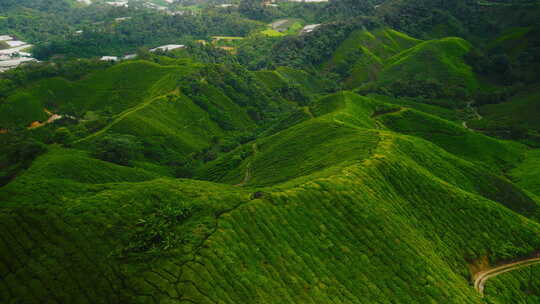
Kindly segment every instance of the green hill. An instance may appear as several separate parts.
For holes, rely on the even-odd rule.
[[[315,75],[301,70],[288,67],[280,67],[274,70],[262,70],[255,72],[255,76],[269,89],[280,93],[284,98],[302,105],[306,105],[311,102],[314,97],[326,92],[335,90],[336,85],[333,81],[324,78],[320,75]]]
[[[383,135],[378,130],[384,127],[397,132],[411,135],[428,140],[463,160],[475,162],[478,168],[474,169],[469,165],[462,167],[456,175],[466,174],[471,182],[469,190],[506,204],[505,200],[510,200],[521,206],[522,210],[535,210],[533,201],[517,187],[494,175],[520,163],[525,147],[515,143],[500,141],[470,131],[456,124],[434,116],[413,110],[383,103],[347,92],[326,96],[309,110],[317,117],[298,124],[268,137],[242,147],[225,156],[207,164],[203,178],[234,184],[242,183],[248,186],[266,186],[303,177],[293,183],[304,182],[305,176],[315,173],[319,177],[331,174],[347,165],[361,160],[371,153],[380,142]],[[441,178],[449,182],[452,178],[439,168],[433,174],[442,174]],[[465,179],[456,180],[455,185],[466,185]],[[516,195],[507,196],[503,194],[509,190]],[[330,147],[340,147],[329,154]]]
[[[465,129],[461,125],[444,120],[437,117],[414,110],[405,108],[400,111],[381,116],[379,120],[385,124],[388,128],[401,133],[413,135],[433,142],[450,152],[469,160],[482,162],[497,167],[504,168],[511,167],[519,162],[524,149],[524,147],[514,142],[505,142]]]
[[[538,289],[538,278],[537,274],[540,269],[537,265],[535,266],[530,266],[525,268],[502,274],[490,280],[486,286],[485,293],[488,300],[494,303],[517,303],[522,304],[538,302],[540,293]]]
[[[90,111],[111,115],[115,115],[129,107],[133,107],[147,98],[166,93],[174,89],[175,77],[187,73],[194,68],[167,67],[143,61],[134,61],[120,64],[105,70],[94,73],[79,81],[71,82],[61,78],[48,78],[31,85],[27,90],[21,90],[10,96],[0,105],[0,117],[2,117],[2,128],[9,128],[27,126],[34,121],[43,121],[46,116],[43,109],[56,113],[67,114],[82,118]]]
[[[295,95],[286,90],[274,91],[252,73],[237,66],[205,65],[184,60],[165,66],[145,61],[131,61],[115,65],[105,70],[93,73],[78,81],[71,82],[61,78],[46,78],[15,92],[0,103],[0,116],[5,118],[1,129],[15,133],[35,122],[44,122],[54,113],[63,116],[63,120],[32,130],[32,136],[48,141],[57,141],[56,129],[61,126],[67,127],[67,136],[61,143],[72,145],[80,149],[91,151],[100,150],[109,137],[134,136],[134,144],[140,144],[143,156],[141,161],[135,162],[135,166],[171,175],[170,164],[186,165],[186,158],[193,158],[194,154],[199,153],[198,158],[210,157],[219,149],[231,150],[241,141],[271,126],[276,121],[291,111]],[[303,72],[289,71],[289,78],[297,77],[299,83],[321,83],[317,78],[312,79]]]
[[[314,118],[240,148],[253,151],[234,171],[251,170],[251,178],[241,187],[192,180],[163,178],[157,179],[141,171],[141,181],[136,181],[134,173],[118,171],[117,178],[99,174],[100,168],[90,177],[67,173],[58,159],[66,150],[55,150],[38,159],[29,170],[1,190],[5,203],[2,208],[2,274],[5,279],[0,293],[6,298],[29,302],[54,297],[61,301],[165,302],[178,301],[239,303],[254,301],[262,303],[287,302],[337,303],[412,302],[483,303],[469,284],[471,264],[486,257],[491,261],[526,255],[539,248],[540,225],[534,219],[539,202],[523,193],[504,178],[476,164],[460,158],[425,140],[381,129],[377,119],[390,114],[391,107],[348,92],[329,96],[312,107]],[[85,185],[70,195],[61,194],[64,184],[46,185],[39,176],[59,176]],[[52,192],[60,191],[59,199],[40,195],[35,187],[45,187]],[[501,198],[497,191],[506,194],[503,204],[490,200],[490,196]],[[22,187],[29,180],[33,181],[33,187]],[[266,185],[260,189],[249,185]]]
[[[131,60],[113,64],[76,80],[40,75],[36,79],[7,92],[0,102],[0,303],[194,303],[198,304],[277,303],[430,303],[481,304],[526,303],[537,300],[537,280],[528,280],[526,270],[504,274],[489,281],[484,298],[472,285],[476,273],[493,266],[540,253],[540,154],[529,146],[536,132],[536,91],[534,85],[501,103],[478,106],[482,119],[468,120],[478,89],[495,89],[466,60],[474,44],[455,37],[419,40],[385,27],[367,31],[367,27],[353,31],[343,43],[315,39],[317,31],[284,38],[281,48],[291,41],[291,53],[279,54],[296,62],[254,72],[235,62],[235,58],[210,47],[191,50],[208,63],[200,63],[186,54],[164,53],[147,55],[148,60]],[[338,45],[332,56],[303,70],[297,56],[288,57],[310,41],[324,46],[307,46],[304,51],[316,59],[316,49],[329,50]],[[527,130],[527,138],[491,137],[498,130]],[[344,38],[357,23],[341,31],[337,22],[318,28]],[[519,41],[529,33],[510,33],[496,44],[512,49],[512,41]],[[42,66],[14,70],[20,78]],[[260,10],[280,14],[279,6]],[[520,87],[501,86],[497,89],[512,91]],[[433,28],[435,32],[446,32],[449,28]],[[379,9],[392,11],[384,2]]]
[[[396,96],[421,96],[426,98],[441,99],[449,98],[460,99],[466,98],[478,88],[478,82],[472,68],[465,62],[464,58],[471,48],[471,43],[459,38],[446,38],[434,40],[422,41],[390,29],[378,29],[371,32],[366,30],[359,30],[354,32],[337,48],[332,57],[323,66],[324,70],[336,72],[345,78],[345,83],[348,88],[360,88],[362,92],[368,91],[381,92],[386,95],[390,93]]]
[[[388,60],[380,76],[380,81],[382,85],[387,85],[395,82],[401,79],[405,79],[409,81],[429,84],[430,80],[445,86],[443,88],[449,91],[442,93],[447,96],[454,94],[459,89],[469,92],[475,89],[478,85],[471,68],[463,62],[463,56],[470,50],[471,45],[463,39],[457,38],[445,38],[443,39],[423,42],[392,57]]]
[[[2,188],[0,196],[0,201],[21,204],[33,204],[37,206],[50,204],[56,205],[67,199],[79,197],[83,193],[95,191],[102,188],[98,184],[125,182],[137,182],[155,179],[160,176],[144,170],[122,166],[92,158],[85,152],[77,150],[53,147],[45,154],[37,158],[29,169],[15,181]]]
[[[538,86],[524,89],[517,94],[500,103],[483,105],[477,108],[482,118],[481,120],[472,120],[470,123],[471,127],[480,130],[485,131],[489,134],[505,138],[524,140],[537,145],[540,143],[540,124],[538,117],[540,114],[540,104],[538,100],[540,93]]]
[[[324,69],[329,70],[334,70],[342,74],[349,74],[346,84],[350,87],[356,87],[366,82],[376,80],[379,73],[384,66],[384,60],[421,42],[421,41],[408,36],[402,33],[389,29],[378,29],[372,32],[365,30],[358,30],[353,32],[349,36],[338,48],[328,62],[324,63]]]
[[[520,165],[513,169],[510,173],[513,179],[515,179],[516,183],[523,188],[536,194],[536,195],[540,195],[540,150],[536,149],[536,150],[527,151],[525,159]]]

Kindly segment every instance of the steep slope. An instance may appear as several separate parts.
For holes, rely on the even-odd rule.
[[[523,188],[536,194],[536,195],[540,195],[540,150],[536,149],[537,150],[531,150],[526,153],[524,161],[511,171],[510,170],[510,174],[517,184]]]
[[[402,78],[412,82],[425,83],[436,82],[432,85],[444,85],[445,92],[439,92],[443,96],[452,96],[459,93],[459,89],[463,90],[467,93],[475,89],[478,85],[471,69],[463,60],[464,55],[470,50],[471,45],[463,39],[457,38],[446,38],[442,39],[423,42],[392,57],[386,62],[385,67],[381,73],[380,77],[380,81],[383,86],[391,83],[395,83]],[[434,89],[443,89],[437,87]]]
[[[426,41],[418,40],[399,32],[389,29],[382,28],[371,31],[359,30],[352,32],[349,36],[337,49],[332,56],[323,66],[323,70],[335,72],[342,76],[347,88],[359,88],[364,92],[378,92],[387,95],[420,97],[436,99],[464,99],[478,88],[477,78],[471,67],[466,63],[464,58],[469,52],[472,47],[470,43],[462,39],[452,37]]]
[[[348,167],[338,174],[304,183],[293,189],[286,187],[282,193],[272,191],[261,203],[245,205],[221,223],[222,233],[212,237],[202,262],[206,266],[199,266],[190,273],[192,277],[208,283],[206,290],[217,299],[227,296],[230,302],[245,301],[245,297],[238,296],[234,291],[240,288],[247,292],[251,301],[292,303],[301,301],[351,303],[391,302],[439,302],[474,303],[480,300],[464,286],[467,275],[466,260],[473,260],[486,254],[494,257],[490,249],[479,249],[494,240],[488,234],[497,230],[495,222],[492,230],[479,222],[492,216],[502,216],[503,221],[515,219],[515,215],[499,213],[500,205],[488,203],[479,197],[455,188],[437,178],[426,179],[427,169],[416,170],[403,154],[392,156],[394,149],[406,143],[408,139],[395,139],[389,134],[388,140],[380,143],[373,156]],[[227,282],[234,282],[239,273],[248,274],[250,283],[214,284],[210,278],[216,270],[221,272]],[[214,262],[223,253],[231,264],[241,262],[242,268],[220,266]],[[418,293],[414,292],[407,278],[413,276],[419,278]],[[476,210],[482,214],[482,220],[470,214],[470,210]],[[451,292],[451,285],[457,286],[462,292]],[[436,255],[431,254],[430,246],[437,246]],[[402,146],[399,150],[416,151],[417,146],[409,150]],[[412,260],[423,259],[422,266]],[[421,253],[412,248],[423,248]],[[225,243],[227,248],[218,249]],[[443,274],[444,285],[439,276]],[[442,152],[432,147],[437,154]],[[399,267],[392,261],[399,261]]]
[[[280,67],[275,70],[262,70],[256,72],[256,76],[270,88],[273,89],[280,89],[287,86],[297,86],[304,89],[308,92],[313,93],[319,93],[332,88],[333,84],[327,80],[299,69],[295,69],[288,67]]]
[[[374,122],[364,119],[374,111],[375,103],[350,93],[337,93],[329,95],[317,102],[314,106],[307,109],[309,115],[304,116],[304,121],[279,131],[275,134],[256,141],[257,153],[248,145],[239,148],[227,155],[207,164],[202,170],[199,177],[216,181],[236,184],[244,178],[244,173],[249,164],[250,180],[245,184],[261,186],[287,181],[293,178],[311,174],[316,172],[323,171],[337,165],[366,157],[378,142],[378,136],[375,132],[366,129],[359,131],[357,126],[368,127],[375,127]],[[332,146],[341,147],[332,153],[325,152]],[[332,114],[314,119],[310,118],[322,116],[328,113]],[[353,97],[357,102],[349,101]]]
[[[479,1],[459,0],[444,2],[435,2],[427,0],[414,1],[410,0],[389,0],[382,3],[376,10],[376,15],[384,20],[385,24],[393,28],[424,39],[431,39],[449,36],[458,36],[474,40],[483,41],[495,38],[502,32],[513,27],[523,27],[538,24],[538,12],[540,8],[536,1]]]
[[[269,88],[252,73],[237,65],[203,64],[193,62],[189,59],[173,60],[169,58],[168,65],[161,65],[145,61],[128,61],[88,75],[79,81],[71,82],[61,78],[47,78],[15,92],[0,104],[0,116],[5,118],[1,130],[10,136],[25,132],[45,142],[56,142],[92,152],[101,151],[107,154],[103,157],[113,162],[116,154],[123,153],[114,144],[122,144],[120,138],[129,138],[128,142],[137,147],[135,153],[141,155],[132,165],[156,172],[160,175],[190,176],[191,162],[198,162],[207,158],[213,159],[221,150],[229,151],[258,132],[262,132],[295,108],[293,101],[295,95],[286,90],[276,91]],[[310,82],[311,78],[306,73],[287,70],[289,78],[297,78],[302,84]],[[10,170],[7,178],[14,175]]]
[[[297,70],[283,69],[251,73],[233,65],[191,65],[166,67],[137,61],[134,66],[115,65],[103,79],[127,85],[117,72],[140,65],[164,72],[135,96],[125,92],[126,99],[101,101],[97,96],[86,96],[86,103],[68,98],[65,80],[48,80],[60,84],[53,95],[45,95],[46,87],[35,85],[26,89],[40,107],[51,101],[42,96],[58,96],[54,110],[59,112],[75,105],[77,117],[110,114],[103,124],[87,131],[81,130],[89,122],[79,121],[65,127],[76,137],[60,146],[52,145],[0,191],[0,302],[158,303],[484,303],[471,284],[478,267],[533,255],[540,249],[539,200],[530,184],[533,178],[522,173],[533,166],[536,158],[521,144],[494,139],[462,127],[448,111],[405,99],[361,96],[347,90],[317,98],[317,78]],[[443,78],[453,74],[453,55],[462,53],[465,42],[453,38],[419,43],[385,59],[406,76],[425,55],[440,51],[448,74],[433,74]],[[291,85],[308,86],[307,93],[313,101],[299,107],[277,89]],[[171,170],[180,161],[193,161],[195,179],[174,179]],[[226,138],[254,132],[225,150],[217,144]],[[140,153],[128,160],[109,158],[127,147]],[[95,74],[70,86],[95,87]],[[518,166],[510,175],[524,179],[517,185],[506,178],[507,169]]]
[[[415,110],[403,108],[401,111],[382,116],[378,120],[382,122],[390,129],[401,133],[408,134],[423,138],[433,142],[450,152],[469,160],[485,163],[494,167],[507,168],[514,166],[520,161],[525,147],[514,142],[498,140],[469,130],[464,128],[458,123],[452,123],[446,120]]]
[[[300,105],[304,106],[312,102],[315,97],[319,94],[336,90],[336,85],[334,82],[324,78],[319,75],[315,75],[301,70],[288,67],[280,67],[274,70],[262,70],[255,72],[255,76],[269,89],[278,93],[288,100],[293,101]]]
[[[508,138],[528,141],[532,144],[540,145],[540,123],[538,119],[540,112],[540,86],[534,86],[520,91],[519,93],[500,103],[483,105],[478,108],[479,113],[483,116],[481,120],[470,121],[471,127],[487,132],[489,134],[504,138]]]
[[[61,78],[48,78],[31,85],[27,90],[20,90],[6,99],[0,107],[0,117],[2,117],[2,128],[8,128],[28,126],[35,121],[42,121],[45,116],[44,109],[56,113],[73,115],[78,118],[83,118],[90,111],[97,112],[104,115],[115,115],[130,107],[133,107],[147,98],[165,93],[174,89],[175,82],[178,76],[190,72],[194,68],[166,67],[144,61],[134,61],[116,65],[111,68],[94,73],[79,81],[71,82]]]
[[[93,158],[86,152],[77,150],[57,147],[51,147],[48,152],[38,158],[33,162],[32,166],[13,182],[2,188],[0,195],[0,201],[14,203],[15,206],[28,203],[38,206],[44,204],[58,204],[67,199],[77,197],[83,193],[95,191],[101,189],[100,184],[124,182],[137,182],[155,179],[160,175],[145,170],[118,165]]]
[[[540,298],[540,290],[538,290],[539,283],[537,274],[540,269],[539,265],[533,265],[502,274],[490,280],[485,289],[485,296],[493,303],[515,303],[519,304],[532,303],[536,303]]]
[[[486,256],[492,261],[529,254],[539,248],[540,225],[481,195],[474,186],[499,178],[480,167],[456,157],[424,140],[374,128],[377,124],[356,127],[376,110],[376,104],[347,92],[328,98],[316,111],[317,118],[276,134],[298,142],[307,135],[301,131],[313,124],[338,139],[356,140],[364,146],[344,157],[334,141],[322,141],[312,161],[334,155],[340,161],[324,162],[323,174],[298,167],[298,174],[282,178],[294,178],[301,174],[309,174],[284,183],[276,179],[259,177],[266,184],[281,182],[279,187],[245,188],[198,181],[161,179],[135,183],[102,184],[75,196],[56,201],[58,208],[45,201],[38,205],[29,200],[14,207],[3,204],[2,259],[4,281],[1,296],[35,303],[50,296],[62,301],[162,302],[233,303],[256,301],[262,303],[329,303],[414,302],[481,303],[481,299],[469,284],[469,263]],[[256,158],[278,161],[292,152],[281,151],[262,141],[254,150]],[[521,212],[518,200],[508,200],[508,206]],[[506,187],[510,197],[521,195],[516,188]],[[255,181],[257,170],[267,170],[254,162],[252,166]],[[13,186],[34,170],[32,168],[14,182]],[[340,158],[350,159],[345,165]],[[6,247],[11,241],[18,245]],[[535,209],[538,202],[531,200]],[[35,247],[44,251],[31,251]]]
[[[536,53],[540,48],[540,24],[536,23],[525,26],[516,26],[510,27],[502,32],[500,36],[488,43],[487,47],[490,54],[499,55],[504,54],[512,66],[511,73],[518,81],[533,84],[538,83],[538,71],[540,67],[540,60],[532,54]]]
[[[341,44],[328,61],[324,65],[323,69],[335,71],[348,77],[346,83],[348,87],[356,87],[366,82],[376,80],[378,74],[383,67],[386,59],[421,42],[421,41],[408,36],[404,34],[390,29],[382,28],[371,32],[366,30],[359,30],[352,32],[346,40]]]

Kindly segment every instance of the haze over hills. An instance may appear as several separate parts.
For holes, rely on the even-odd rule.
[[[362,1],[337,0],[326,3],[264,2],[247,0],[230,3],[195,1],[155,2],[167,11],[130,2],[128,6],[55,0],[0,3],[0,34],[12,35],[36,45],[31,52],[43,61],[26,64],[0,74],[0,303],[540,303],[540,282],[536,274],[540,241],[540,115],[538,62],[540,6],[535,1],[483,1],[453,0],[444,3],[412,0]],[[168,44],[183,45],[167,52],[155,48]]]

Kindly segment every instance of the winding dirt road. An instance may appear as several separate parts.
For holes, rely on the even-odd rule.
[[[534,257],[536,258],[531,258],[502,265],[497,267],[476,273],[473,278],[474,280],[474,286],[475,290],[479,292],[482,296],[484,293],[484,288],[487,281],[488,280],[500,274],[519,269],[525,267],[540,263],[540,257]]]

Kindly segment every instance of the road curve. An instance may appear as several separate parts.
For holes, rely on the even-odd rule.
[[[474,286],[475,290],[479,292],[482,296],[484,293],[484,287],[487,281],[491,278],[503,273],[519,269],[525,267],[540,263],[540,257],[534,257],[536,258],[531,258],[502,265],[494,268],[479,272],[474,275]]]

